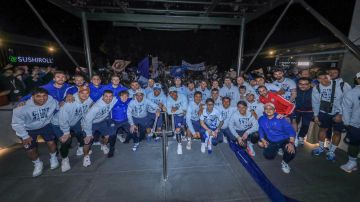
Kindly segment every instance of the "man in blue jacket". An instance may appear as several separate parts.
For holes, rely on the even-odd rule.
[[[287,174],[290,173],[290,168],[288,164],[290,161],[294,159],[296,150],[294,145],[295,137],[296,132],[291,125],[286,119],[282,118],[280,119],[276,117],[277,115],[275,112],[275,106],[271,103],[266,103],[264,106],[265,115],[260,118],[258,122],[259,122],[259,131],[260,139],[259,146],[264,148],[263,154],[265,158],[271,160],[275,158],[280,148],[284,151],[282,163],[282,171]]]
[[[109,142],[110,144],[110,150],[108,154],[109,158],[113,157],[114,153],[117,134],[119,130],[126,134],[126,139],[122,142],[126,143],[130,141],[129,140],[131,137],[130,130],[130,126],[128,122],[127,113],[127,111],[128,105],[131,100],[131,98],[129,98],[129,94],[128,91],[124,90],[119,93],[118,97],[118,100],[114,106],[111,113],[112,122],[111,127],[113,130],[113,134],[115,135],[110,136]]]
[[[301,126],[299,130],[298,128],[298,134],[295,140],[295,146],[302,145],[304,144],[304,138],[308,132],[310,123],[313,118],[312,101],[312,93],[311,80],[308,78],[300,78],[298,79],[297,96],[295,100],[296,105],[295,110],[296,122],[297,126],[301,120]]]

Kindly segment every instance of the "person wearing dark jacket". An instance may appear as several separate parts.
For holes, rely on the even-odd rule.
[[[308,132],[310,123],[313,118],[312,103],[312,93],[311,80],[307,78],[299,78],[298,81],[297,92],[297,96],[295,100],[296,104],[295,111],[296,119],[296,123],[297,125],[301,122],[301,126],[299,130],[298,128],[298,134],[295,140],[295,146],[302,145],[304,144],[304,138]]]
[[[275,108],[274,104],[270,103],[266,103],[264,106],[264,110],[265,114],[259,120],[259,131],[260,139],[259,146],[264,148],[263,154],[265,158],[271,160],[275,158],[280,148],[284,151],[282,163],[281,162],[282,167],[282,171],[287,174],[290,173],[290,166],[287,164],[294,159],[296,150],[294,145],[295,137],[296,133],[291,124],[284,118],[277,118],[277,114],[275,112]]]

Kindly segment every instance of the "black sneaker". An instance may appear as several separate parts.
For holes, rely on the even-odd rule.
[[[110,147],[109,153],[108,154],[108,158],[110,158],[114,156],[114,152],[115,148],[114,147]]]

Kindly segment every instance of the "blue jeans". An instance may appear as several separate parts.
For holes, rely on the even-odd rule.
[[[313,118],[313,112],[302,112],[296,111],[296,123],[299,124],[301,120],[301,125],[300,129],[298,133],[298,136],[303,138],[304,137],[305,137],[308,132],[310,123]]]

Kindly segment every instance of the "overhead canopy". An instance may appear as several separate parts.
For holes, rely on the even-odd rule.
[[[87,20],[98,21],[112,21],[114,26],[129,27],[135,27],[139,29],[177,30],[215,29],[220,29],[221,25],[230,26],[241,26],[241,17],[245,14],[247,23],[259,17],[273,9],[287,2],[287,0],[195,0],[110,0],[106,1],[88,0],[48,0],[53,4],[76,16],[81,17],[81,12],[85,12]]]

